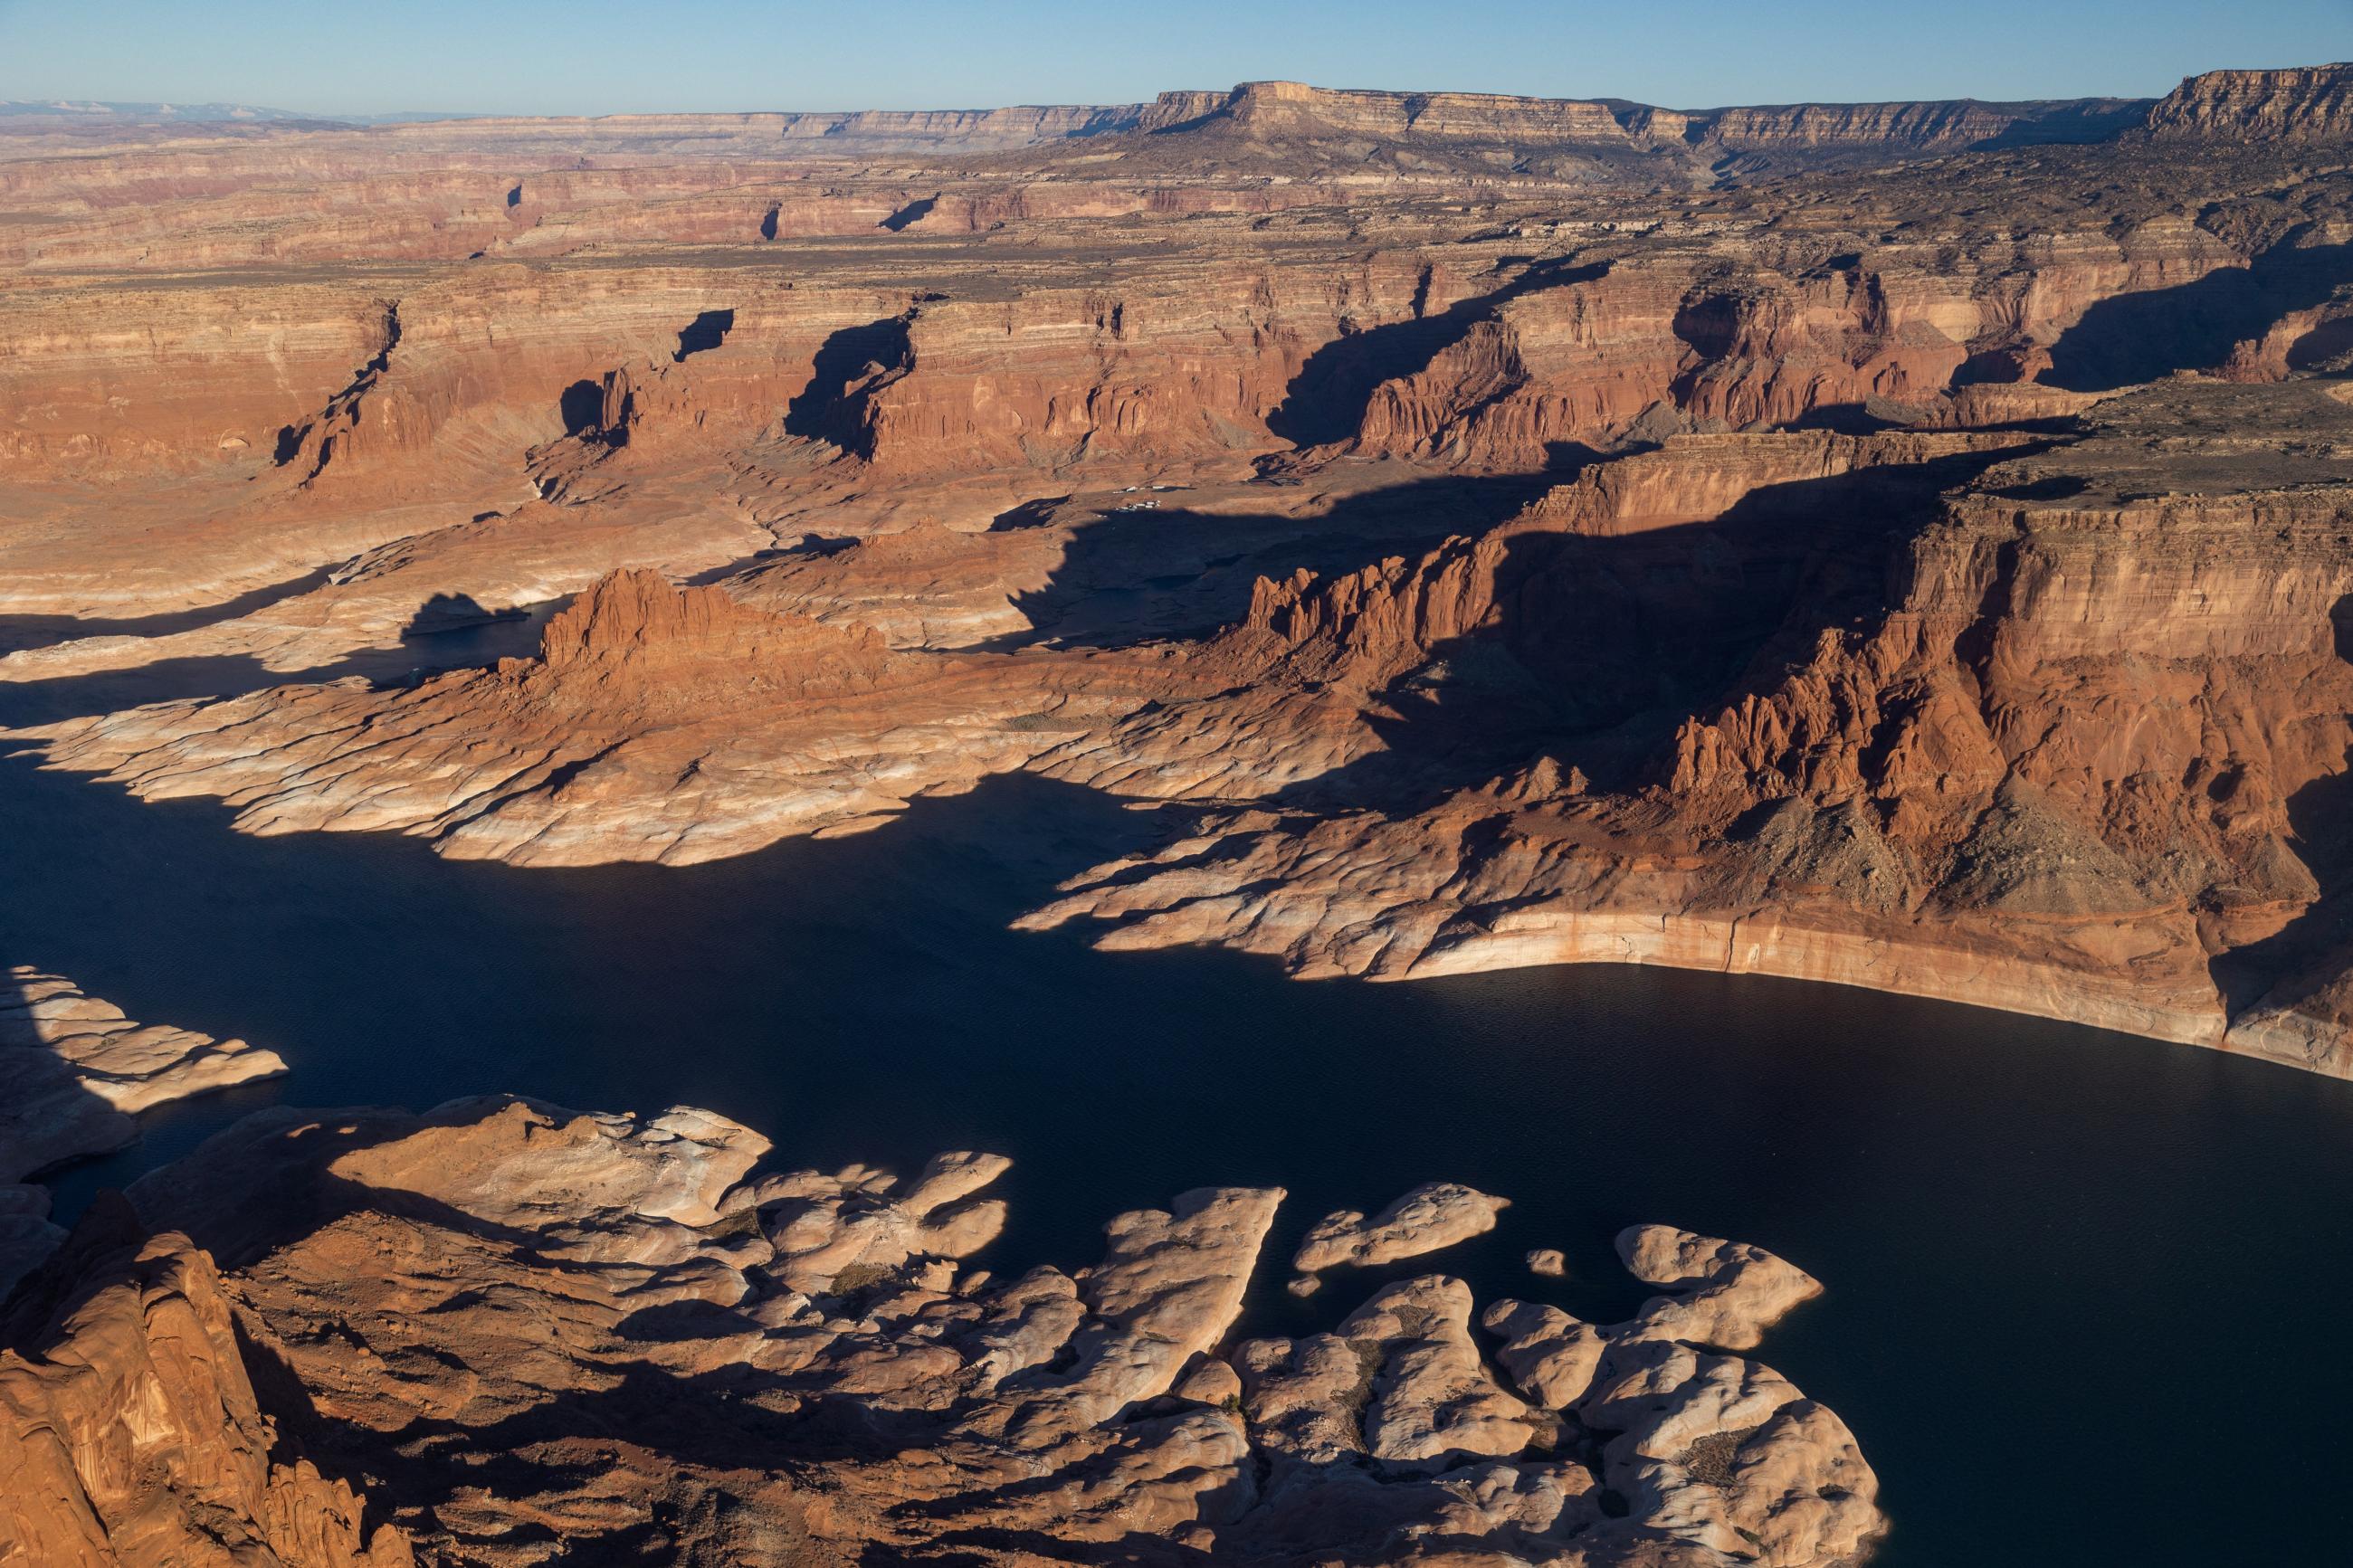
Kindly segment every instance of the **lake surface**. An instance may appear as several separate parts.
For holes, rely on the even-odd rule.
[[[1609,1250],[1622,1225],[1657,1220],[1766,1245],[1818,1275],[1829,1291],[1772,1333],[1760,1355],[1845,1416],[1880,1474],[1894,1531],[1877,1561],[1893,1568],[2344,1561],[2341,1481],[2353,1453],[2353,1361],[2327,1350],[2334,1314],[2353,1293],[2353,1086],[2214,1053],[1989,1012],[1799,983],[1608,967],[1555,968],[1399,984],[1290,982],[1268,963],[1217,952],[1098,954],[1080,931],[1023,935],[1005,927],[1061,879],[1157,833],[1154,819],[1068,785],[1002,779],[870,835],[686,869],[528,870],[440,860],[417,841],[376,835],[239,836],[217,802],[153,803],[18,759],[0,762],[0,961],[60,972],[139,1018],[247,1037],[287,1057],[289,1079],[151,1115],[142,1145],[58,1178],[69,1211],[264,1103],[413,1105],[503,1089],[592,1110],[704,1105],[767,1132],[789,1163],[913,1164],[948,1146],[1008,1152],[1012,1223],[988,1266],[1092,1262],[1105,1218],[1203,1184],[1282,1184],[1292,1193],[1271,1257],[1331,1207],[1375,1208],[1421,1180],[1461,1179],[1514,1200],[1495,1234],[1420,1264],[1599,1319],[1623,1316],[1641,1298]],[[222,674],[181,668],[0,692],[0,720],[121,705]],[[1339,1274],[1303,1304],[1265,1268],[1248,1328],[1290,1333],[1330,1326],[1388,1274]],[[1518,1258],[1537,1245],[1569,1253],[1567,1281],[1531,1279]]]

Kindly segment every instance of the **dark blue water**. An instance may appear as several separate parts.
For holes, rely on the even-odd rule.
[[[1882,1476],[1895,1530],[1881,1561],[1899,1568],[2345,1561],[2338,1483],[2353,1453],[2353,1362],[2332,1351],[2334,1313],[2353,1291],[2353,1086],[2211,1053],[1986,1012],[1793,983],[1590,966],[1392,984],[1288,982],[1270,963],[1220,952],[1094,953],[1080,931],[1020,935],[1005,927],[1064,878],[1158,831],[1152,820],[1067,785],[1004,779],[871,835],[698,868],[531,871],[439,860],[416,841],[379,836],[241,837],[216,802],[137,803],[109,785],[0,762],[0,959],[66,973],[139,1017],[252,1038],[294,1064],[285,1081],[155,1115],[139,1149],[62,1177],[67,1205],[169,1157],[257,1103],[431,1102],[505,1089],[599,1110],[698,1103],[762,1128],[792,1163],[915,1162],[943,1146],[1011,1153],[1014,1224],[988,1263],[1088,1262],[1110,1215],[1204,1183],[1281,1183],[1293,1193],[1279,1249],[1329,1207],[1376,1205],[1423,1179],[1460,1179],[1514,1198],[1497,1234],[1441,1258],[1478,1288],[1617,1316],[1636,1299],[1608,1253],[1619,1226],[1653,1219],[1765,1244],[1818,1274],[1830,1290],[1774,1333],[1763,1355],[1848,1418]],[[1269,1275],[1251,1326],[1282,1332],[1327,1325],[1364,1294],[1346,1279],[1298,1304]],[[1516,1259],[1540,1244],[1569,1251],[1569,1281],[1533,1280]],[[19,710],[123,697],[105,685],[14,694]]]

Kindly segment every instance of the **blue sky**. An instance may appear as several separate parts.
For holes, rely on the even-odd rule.
[[[1221,88],[1245,79],[1288,78],[1342,87],[1479,89],[1551,96],[1615,96],[1682,107],[1810,100],[2158,94],[2198,69],[2353,59],[2353,0],[842,0],[831,5],[723,0],[0,0],[0,98],[226,100],[327,113],[415,110],[580,113],[703,110],[957,107],[1137,100],[1165,88]]]

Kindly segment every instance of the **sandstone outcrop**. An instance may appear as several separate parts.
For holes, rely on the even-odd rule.
[[[170,1026],[140,1024],[63,978],[19,964],[0,981],[0,1297],[63,1240],[66,1233],[47,1221],[48,1195],[25,1179],[71,1161],[123,1148],[138,1139],[137,1112],[163,1104],[282,1075],[287,1064],[273,1051]]]
[[[878,1278],[904,1267],[914,1258],[962,1258],[993,1240],[1005,1224],[1005,1205],[995,1198],[972,1201],[974,1194],[999,1177],[1009,1163],[1003,1156],[961,1151],[936,1157],[902,1194],[891,1173],[857,1167],[828,1177],[806,1173],[757,1187],[776,1258],[770,1271],[786,1284],[807,1294],[836,1288],[843,1276]]]
[[[1619,1253],[1629,1272],[1643,1282],[1675,1289],[1677,1294],[1649,1302],[1636,1321],[1640,1333],[1736,1350],[1755,1348],[1765,1330],[1799,1304],[1821,1293],[1819,1282],[1764,1249],[1656,1226],[1631,1226],[1618,1237]]]
[[[1109,918],[1112,946],[1214,939],[1279,955],[1302,972],[1398,977],[1513,963],[1615,960],[1833,979],[2080,1019],[2347,1072],[2345,1037],[2266,1014],[2232,1036],[2232,1015],[2273,984],[2329,1016],[2323,985],[2295,977],[2335,940],[2328,912],[2343,868],[2316,813],[2353,744],[2353,677],[2337,628],[2353,570],[2337,546],[2352,489],[2342,403],[2308,383],[2267,390],[2189,382],[2108,400],[2070,437],[1864,437],[1858,447],[1805,449],[1792,437],[1690,438],[1599,468],[1495,533],[1343,579],[1267,585],[1231,643],[1315,682],[1326,731],[1353,713],[1365,752],[1419,723],[1440,732],[1447,685],[1424,721],[1406,699],[1435,658],[1469,670],[1468,645],[1499,646],[1559,715],[1526,735],[1542,754],[1413,815],[1362,805],[1215,814],[1145,865],[1106,866],[1031,921]],[[1722,635],[1749,613],[1751,630],[1693,654],[1737,669],[1732,706],[1644,734],[1628,706],[1577,708],[1627,683],[1623,641],[1585,632],[1606,593],[1612,633],[1683,620]],[[1722,598],[1629,584],[1651,540],[1742,580]],[[1774,563],[1778,536],[1820,560],[1825,523],[1794,523],[1823,502],[1862,522],[1853,575]],[[1255,696],[1231,745],[1272,749]],[[1757,590],[1793,567],[1813,579],[1776,607]],[[1645,657],[1651,693],[1672,693],[1675,666]],[[1219,750],[1219,720],[1201,711],[1197,748]],[[1884,599],[1861,563],[1883,560]]]
[[[1762,1366],[1702,1348],[1717,1323],[1746,1331],[1789,1304],[1748,1286],[1770,1255],[1662,1231],[1627,1254],[1689,1302],[1730,1288],[1751,1313],[1699,1310],[1670,1324],[1659,1302],[1614,1330],[1509,1301],[1480,1313],[1462,1281],[1432,1276],[1385,1287],[1326,1336],[1229,1344],[1282,1193],[1208,1187],[1112,1221],[1100,1264],[997,1277],[960,1263],[995,1227],[962,1223],[1006,1163],[983,1153],[944,1154],[904,1187],[879,1170],[761,1173],[759,1135],[705,1111],[596,1116],[499,1096],[434,1110],[258,1112],[131,1194],[156,1241],[122,1240],[127,1213],[97,1214],[17,1300],[0,1368],[14,1435],[61,1477],[114,1441],[157,1458],[27,1496],[13,1522],[47,1542],[81,1508],[120,1563],[178,1561],[168,1543],[197,1519],[270,1563],[375,1564],[419,1561],[535,1562],[544,1544],[522,1510],[578,1552],[654,1551],[679,1563],[947,1558],[987,1538],[1018,1562],[1078,1561],[1111,1543],[1270,1563],[1320,1552],[1379,1563],[1797,1565],[1843,1563],[1880,1528],[1873,1475],[1838,1420]],[[160,1399],[170,1415],[128,1437],[127,1402]],[[1486,1361],[1491,1334],[1516,1394]],[[365,1476],[365,1500],[327,1475]]]
[[[915,795],[962,790],[989,773],[1018,767],[1098,714],[1126,711],[1160,689],[1113,660],[1080,664],[1000,656],[954,657],[891,651],[873,632],[747,608],[717,586],[676,590],[655,574],[613,574],[546,625],[538,657],[387,690],[357,679],[222,700],[162,705],[19,735],[44,739],[55,762],[107,772],[147,797],[216,795],[238,805],[246,831],[395,830],[429,836],[439,853],[545,866],[643,858],[678,864],[743,852],[790,835],[872,827]]]
[[[1769,1255],[1742,1248],[1688,1276],[1695,1292],[1652,1301],[1634,1321],[1610,1328],[1583,1322],[1553,1307],[1508,1300],[1493,1303],[1480,1321],[1500,1342],[1495,1357],[1525,1398],[1509,1394],[1486,1368],[1469,1333],[1470,1297],[1460,1281],[1434,1276],[1389,1285],[1327,1336],[1247,1342],[1234,1353],[1245,1381],[1244,1405],[1276,1459],[1267,1489],[1276,1499],[1323,1468],[1357,1462],[1392,1478],[1467,1468],[1485,1500],[1510,1496],[1525,1550],[1540,1561],[1582,1542],[1596,1563],[1611,1548],[1718,1552],[1741,1560],[1850,1559],[1880,1530],[1872,1476],[1843,1426],[1767,1370],[1704,1351],[1718,1327],[1743,1340],[1802,1298],[1764,1285],[1796,1272]],[[1521,1462],[1509,1479],[1480,1467],[1482,1457],[1582,1451],[1599,1464]],[[1641,1226],[1621,1237],[1621,1251],[1663,1274],[1651,1254],[1683,1234]],[[1611,1519],[1611,1503],[1639,1497],[1659,1507],[1641,1523]],[[1718,1317],[1702,1302],[1729,1289],[1757,1310]],[[1356,1507],[1378,1506],[1368,1489]]]
[[[1344,1210],[1327,1215],[1310,1229],[1293,1258],[1293,1268],[1309,1274],[1341,1266],[1377,1267],[1437,1251],[1493,1228],[1497,1215],[1509,1202],[1456,1183],[1430,1183],[1416,1187],[1369,1219],[1361,1212]]]
[[[0,1561],[90,1568],[232,1562],[261,1568],[407,1568],[415,1561],[406,1536],[342,1479],[328,1479],[309,1458],[287,1456],[271,1420],[260,1412],[224,1288],[209,1258],[174,1235],[146,1240],[117,1198],[114,1208],[86,1221],[40,1284],[16,1296],[0,1329]]]

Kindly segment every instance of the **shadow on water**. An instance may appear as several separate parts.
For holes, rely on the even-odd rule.
[[[1824,1278],[1831,1290],[1771,1338],[1768,1360],[1850,1419],[1885,1480],[1895,1566],[1982,1563],[1988,1497],[2000,1497],[2005,1563],[2322,1560],[2334,1531],[2323,1510],[2244,1510],[2227,1500],[2329,1485],[2344,1454],[2353,1369],[2312,1351],[2312,1307],[2352,1288],[2353,1087],[2226,1057],[2048,1023],[1826,987],[1619,967],[1535,970],[1394,985],[1288,982],[1267,962],[1219,952],[1099,954],[1082,931],[1018,934],[1007,924],[1073,871],[1157,838],[1159,825],[1082,789],[1019,777],[916,807],[883,831],[700,867],[532,870],[438,860],[419,841],[370,835],[238,836],[213,801],[147,802],[16,759],[0,764],[15,831],[0,838],[0,954],[69,975],[136,1016],[246,1037],[285,1053],[294,1074],[264,1093],[307,1104],[408,1102],[509,1088],[595,1108],[702,1104],[768,1131],[790,1163],[915,1162],[940,1147],[1005,1150],[1013,1221],[989,1265],[1089,1261],[1108,1215],[1203,1183],[1279,1183],[1291,1189],[1272,1255],[1331,1207],[1373,1205],[1421,1179],[1463,1179],[1515,1199],[1498,1231],[1442,1258],[1485,1296],[1534,1293],[1595,1318],[1622,1316],[1635,1295],[1609,1259],[1608,1238],[1625,1223],[1660,1218],[1774,1247]],[[185,1107],[134,1151],[65,1173],[63,1209],[182,1149],[243,1107],[216,1100]],[[1335,1279],[1314,1301],[1293,1301],[1269,1269],[1247,1328],[1288,1332],[1329,1326],[1381,1276]],[[1536,1245],[1569,1251],[1567,1281],[1534,1280],[1516,1259]],[[2183,1408],[2206,1430],[2263,1430],[2263,1445],[2179,1442]]]

